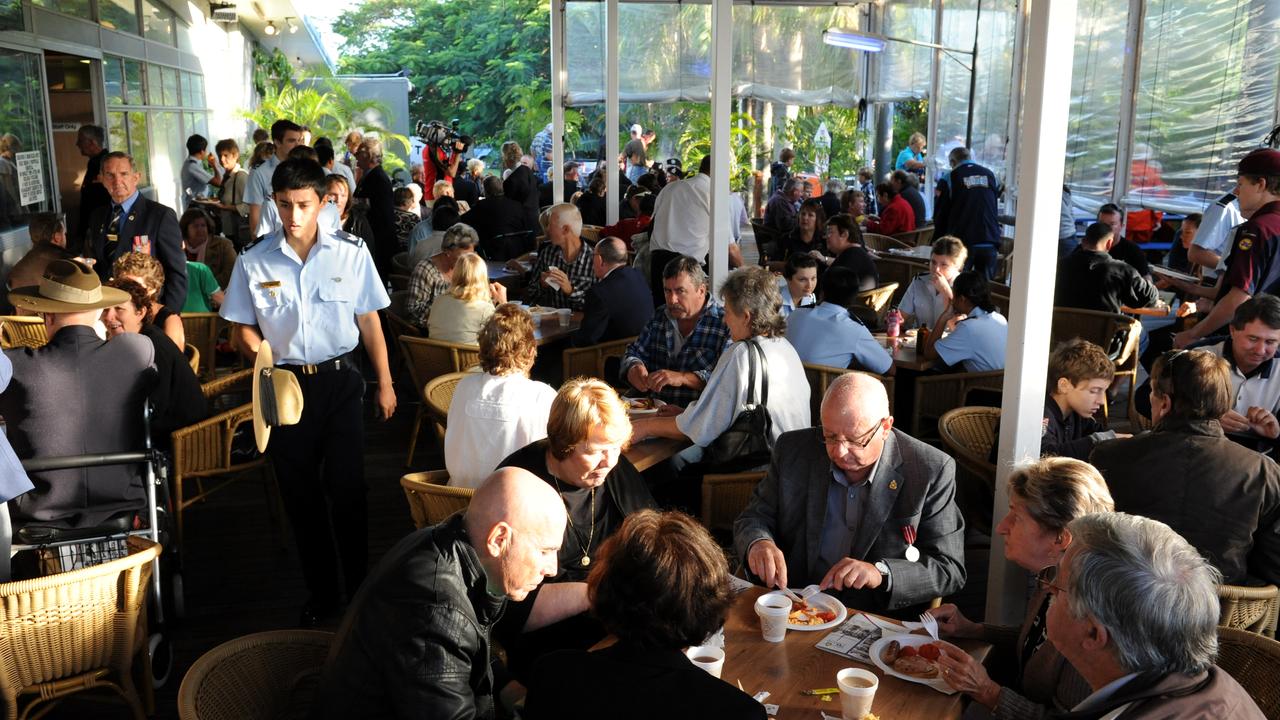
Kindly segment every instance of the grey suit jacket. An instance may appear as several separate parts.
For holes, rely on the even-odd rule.
[[[963,560],[964,522],[955,503],[955,465],[951,457],[895,429],[887,437],[872,483],[863,518],[849,556],[869,562],[885,561],[890,570],[890,590],[845,590],[839,595],[848,606],[871,611],[897,611],[955,592],[963,586],[966,577]],[[767,476],[758,485],[747,508],[735,522],[735,552],[745,561],[750,545],[762,539],[772,539],[785,555],[789,583],[793,588],[820,581],[830,568],[821,566],[818,559],[832,468],[818,428],[785,432],[776,442]],[[902,528],[908,524],[916,528],[920,561],[913,563],[905,559],[906,544]]]

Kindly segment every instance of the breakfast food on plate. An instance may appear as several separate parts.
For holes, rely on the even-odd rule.
[[[554,308],[543,306],[538,306],[537,305],[529,307],[529,312],[532,314],[543,314],[555,312]]]
[[[834,620],[838,615],[834,612],[821,610],[802,602],[792,602],[792,609],[788,618],[789,625],[808,626],[820,625]]]
[[[891,667],[898,673],[924,679],[930,679],[938,676],[938,668],[935,662],[941,654],[937,646],[932,643],[927,643],[918,647],[912,646],[901,646],[899,642],[895,640],[886,645],[881,652],[881,659],[886,665]]]
[[[656,408],[656,404],[654,398],[628,398],[627,401],[632,410],[651,410]]]

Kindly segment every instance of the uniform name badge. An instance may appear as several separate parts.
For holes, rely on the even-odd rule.
[[[904,556],[907,561],[914,563],[919,561],[920,553],[914,544],[917,536],[915,527],[910,525],[902,526],[902,533],[907,545]]]

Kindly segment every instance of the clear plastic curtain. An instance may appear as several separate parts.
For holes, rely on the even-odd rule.
[[[926,98],[930,91],[933,49],[902,43],[889,42],[880,57],[880,88],[876,100],[889,101]],[[901,2],[886,3],[883,8],[882,34],[889,37],[933,43],[934,17],[931,0],[905,0]]]
[[[1076,204],[1092,212],[1109,198],[1113,182],[1122,99],[1124,68],[1125,34],[1129,4],[1112,0],[1080,0],[1078,5],[1069,126],[1068,131],[1065,182],[1071,187]]]

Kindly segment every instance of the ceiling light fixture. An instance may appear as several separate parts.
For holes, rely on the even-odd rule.
[[[290,34],[295,34],[298,30],[298,25],[294,18],[291,17],[286,19],[287,26]]]
[[[878,36],[853,30],[830,28],[823,33],[823,40],[825,44],[866,52],[882,52],[887,44],[887,40]]]
[[[280,31],[275,26],[273,21],[269,21],[264,29],[264,33],[268,36],[275,36]]]

